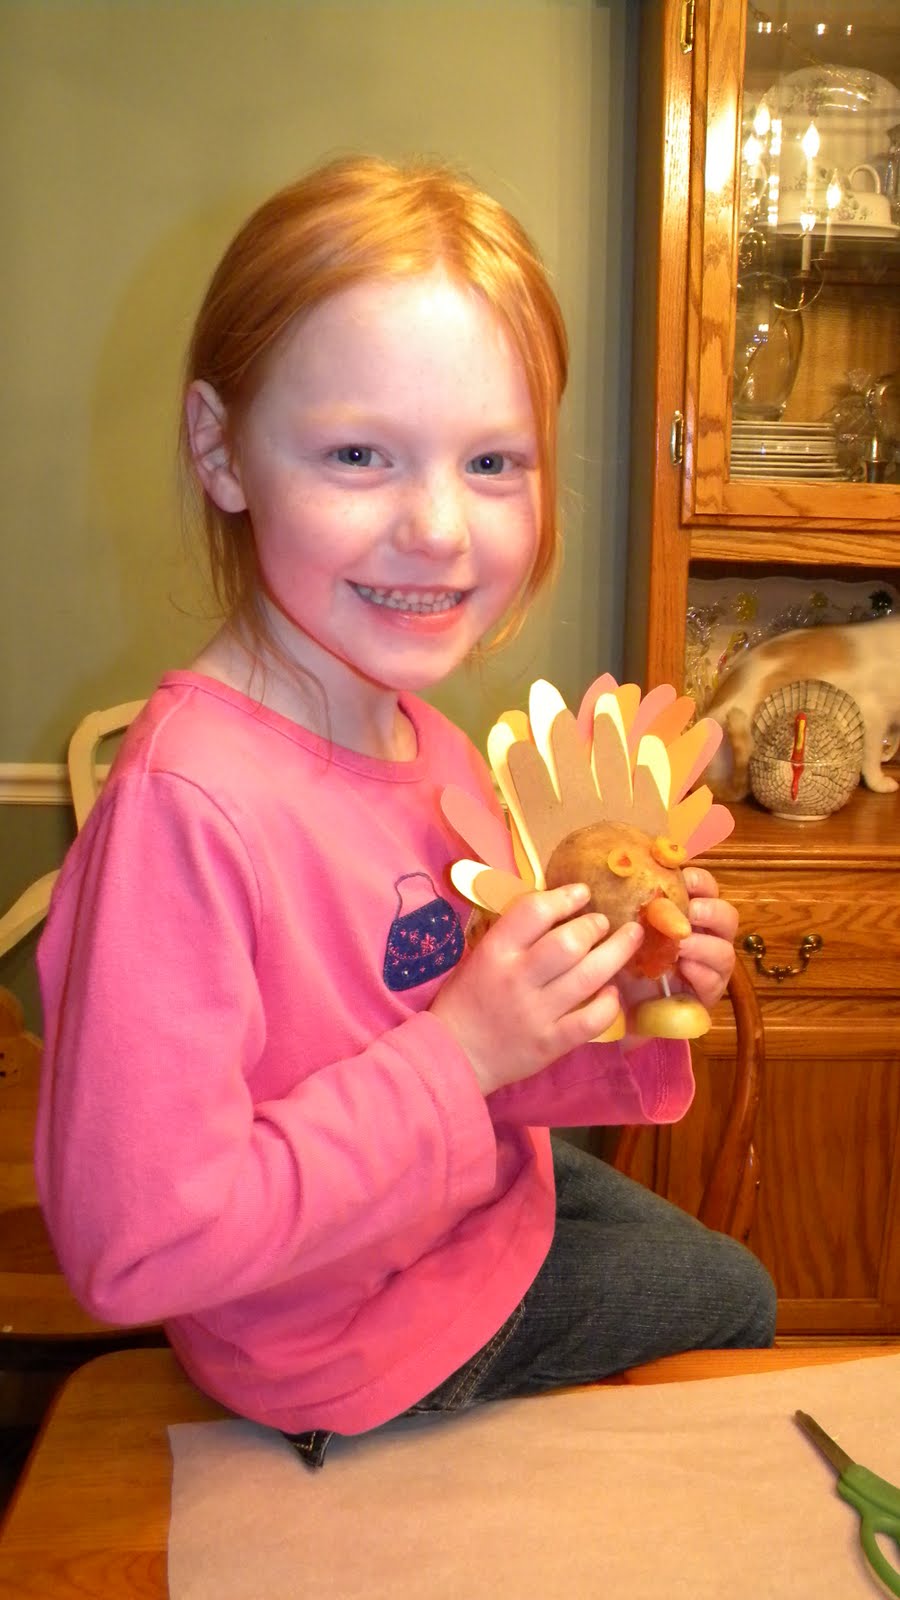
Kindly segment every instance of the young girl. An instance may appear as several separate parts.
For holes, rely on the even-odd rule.
[[[131,729],[101,797],[66,860],[39,951],[47,1039],[36,1157],[41,1198],[60,1260],[78,1297],[97,1317],[121,1324],[160,1321],[191,1378],[237,1413],[284,1430],[318,1464],[332,1431],[359,1433],[414,1407],[446,1408],[593,1378],[678,1348],[771,1341],[773,1285],[750,1253],[547,1132],[554,1125],[673,1121],[686,1111],[693,1086],[687,1045],[657,1041],[590,1042],[612,1024],[641,931],[631,924],[611,935],[580,884],[524,897],[469,950],[462,935],[467,908],[449,885],[448,866],[462,853],[438,806],[450,781],[495,806],[486,766],[467,739],[421,699],[499,625],[513,626],[554,565],[556,421],[568,360],[560,312],[531,243],[504,209],[447,170],[359,159],[332,164],[277,195],[251,217],[223,256],[199,313],[187,369],[183,444],[198,485],[226,623],[188,670],[168,673]],[[710,1007],[731,972],[736,916],[706,871],[690,869],[692,935],[682,945],[681,976]]]

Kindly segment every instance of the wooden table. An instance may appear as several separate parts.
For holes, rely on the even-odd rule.
[[[171,1459],[166,1428],[169,1424],[219,1419],[229,1414],[198,1392],[185,1377],[168,1349],[142,1349],[106,1354],[86,1364],[69,1378],[49,1413],[0,1535],[0,1597],[4,1600],[167,1600],[167,1543],[170,1506]],[[799,1343],[771,1350],[698,1352],[666,1358],[609,1381],[643,1384],[772,1371],[826,1362],[900,1353],[900,1344],[843,1344],[808,1346]]]

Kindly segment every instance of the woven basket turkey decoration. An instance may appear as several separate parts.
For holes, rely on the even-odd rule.
[[[507,809],[509,832],[487,809],[458,787],[443,791],[441,808],[456,832],[480,858],[455,861],[450,875],[457,890],[488,914],[501,915],[522,893],[582,881],[591,889],[590,908],[605,913],[613,931],[628,919],[641,922],[646,937],[626,971],[659,982],[660,994],[639,1004],[626,1020],[622,1013],[603,1039],[621,1037],[625,1030],[650,1036],[696,1038],[711,1025],[707,1010],[693,997],[670,993],[667,978],[677,959],[680,942],[691,931],[682,864],[728,837],[734,820],[706,786],[691,789],[717,749],[722,729],[709,718],[693,723],[695,702],[663,684],[642,697],[638,685],[620,685],[608,673],[591,684],[576,719],[554,686],[542,680],[532,685],[528,712],[506,712],[488,734],[488,757]],[[516,872],[509,871],[510,835]]]
[[[749,765],[750,788],[758,802],[778,816],[806,821],[824,818],[845,805],[859,784],[864,738],[864,721],[858,705],[847,693],[822,680],[797,680],[774,691],[757,707],[752,724],[753,750]]]

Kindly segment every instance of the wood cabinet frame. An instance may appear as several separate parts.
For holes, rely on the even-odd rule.
[[[626,669],[645,688],[662,681],[682,686],[689,575],[819,572],[900,580],[900,486],[729,480],[730,395],[737,271],[736,197],[746,4],[735,0],[645,0],[642,9],[633,363],[632,474]],[[900,1331],[900,797],[858,791],[849,805],[823,824],[797,825],[739,805],[735,833],[708,864],[743,908],[738,958],[753,965],[740,943],[770,906],[778,872],[786,888],[772,923],[773,957],[788,962],[812,891],[824,872],[842,903],[866,904],[876,875],[884,875],[871,960],[849,939],[846,960],[834,942],[800,979],[779,984],[754,973],[765,1024],[767,1065],[759,1132],[762,1191],[751,1243],[780,1279],[779,1324],[782,1331],[842,1335]],[[698,1096],[683,1123],[643,1135],[636,1175],[690,1210],[696,1208],[730,1092],[730,1026],[723,1012],[696,1051]]]

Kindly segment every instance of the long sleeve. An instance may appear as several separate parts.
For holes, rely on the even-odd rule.
[[[232,825],[203,794],[175,777],[134,778],[92,824],[92,836],[59,886],[39,960],[47,1008],[46,1083],[38,1131],[37,1172],[42,1201],[61,1261],[80,1298],[100,1317],[125,1322],[172,1316],[242,1296],[393,1239],[415,1249],[490,1195],[496,1177],[496,1147],[488,1111],[465,1059],[428,1013],[414,1014],[358,1051],[310,1070],[310,1039],[286,1037],[264,1010],[253,957],[266,917],[250,861]],[[291,1084],[285,1092],[252,1096],[259,1075]],[[316,981],[312,959],[296,972],[296,984]],[[315,1004],[306,1010],[314,1030]]]
[[[545,1126],[613,1125],[628,1123],[668,1123],[680,1119],[689,1107],[695,1090],[689,1046],[685,1042],[651,1039],[625,1053],[617,1043],[587,1045],[556,1062],[532,1078],[505,1086],[487,1098],[493,1122]]]

